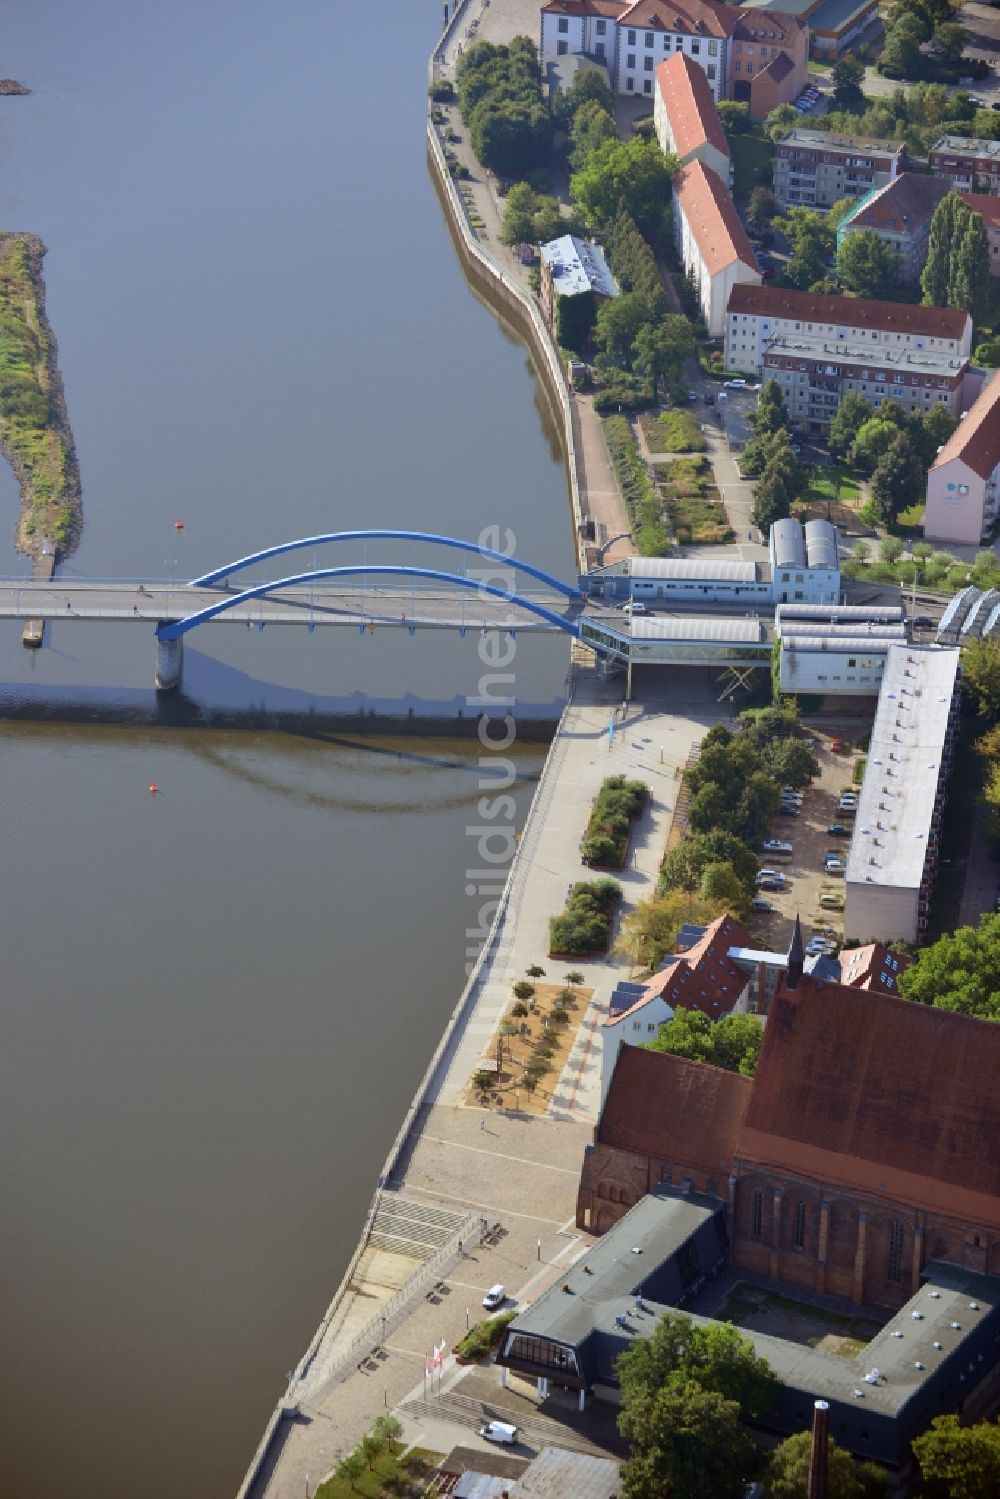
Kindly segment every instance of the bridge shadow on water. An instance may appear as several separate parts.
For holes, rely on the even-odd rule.
[[[462,694],[435,700],[411,693],[381,698],[357,690],[344,694],[328,694],[262,680],[187,646],[185,653],[183,684],[176,692],[158,693],[153,689],[87,684],[37,684],[21,681],[0,683],[0,721],[142,725],[183,729],[276,731],[337,743],[340,736],[439,738],[477,738],[481,714]],[[560,696],[547,702],[515,700],[517,740],[544,743],[550,739],[565,703]],[[456,769],[468,762],[456,760]],[[493,716],[504,717],[499,708]]]

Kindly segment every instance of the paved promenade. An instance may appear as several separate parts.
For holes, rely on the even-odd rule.
[[[615,982],[629,971],[626,960],[618,957],[570,965],[547,964],[547,922],[562,906],[569,884],[592,873],[580,861],[579,843],[593,797],[604,775],[621,773],[647,781],[652,801],[633,839],[633,860],[621,876],[625,911],[653,891],[683,768],[691,748],[726,710],[716,704],[711,684],[677,670],[659,685],[657,703],[620,706],[620,689],[584,672],[550,752],[517,857],[506,912],[474,991],[467,1018],[450,1039],[382,1200],[417,1203],[502,1226],[491,1246],[465,1238],[431,1286],[418,1281],[374,1356],[353,1358],[345,1373],[339,1363],[345,1340],[396,1286],[370,1284],[371,1270],[361,1261],[313,1361],[296,1421],[285,1422],[251,1495],[258,1499],[300,1499],[361,1438],[381,1409],[398,1409],[409,1438],[424,1445],[472,1441],[483,1409],[483,1393],[468,1395],[464,1381],[483,1372],[446,1367],[441,1392],[424,1390],[424,1360],[443,1338],[449,1349],[479,1315],[483,1293],[498,1280],[522,1303],[546,1287],[590,1242],[575,1226],[576,1193],[583,1151],[591,1139],[600,1099],[598,1030]],[[510,995],[510,985],[535,960],[555,972],[578,965],[594,993],[575,1046],[555,1086],[548,1116],[536,1117],[463,1106],[459,1100]],[[497,1386],[492,1411],[505,1410],[541,1440],[558,1408],[537,1412],[533,1390]],[[588,1446],[588,1438],[569,1432],[575,1444]]]

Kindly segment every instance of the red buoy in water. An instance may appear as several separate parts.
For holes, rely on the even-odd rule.
[[[155,795],[159,789],[157,782],[151,782],[148,789],[150,793]]]
[[[180,531],[184,529],[184,524],[181,519],[177,519],[174,523],[174,530]]]

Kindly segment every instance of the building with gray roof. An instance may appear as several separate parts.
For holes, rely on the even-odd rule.
[[[808,1429],[816,1397],[830,1402],[830,1434],[846,1449],[898,1469],[908,1463],[911,1442],[937,1415],[965,1407],[974,1391],[994,1374],[1000,1337],[1000,1279],[937,1260],[928,1264],[917,1291],[863,1349],[850,1358],[749,1329],[745,1331],[758,1355],[765,1357],[779,1380],[778,1396],[759,1424],[782,1435]],[[702,1326],[712,1321],[684,1307],[721,1268],[730,1248],[721,1198],[659,1186],[630,1209],[560,1280],[520,1314],[507,1330],[497,1358],[503,1381],[509,1368],[535,1378],[543,1394],[553,1386],[577,1390],[581,1409],[587,1390],[606,1398],[617,1399],[616,1360],[640,1338],[650,1336],[663,1312],[673,1308]]]

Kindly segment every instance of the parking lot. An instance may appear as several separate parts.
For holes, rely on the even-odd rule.
[[[808,942],[815,934],[830,935],[839,942],[843,932],[843,911],[820,908],[819,899],[822,889],[831,889],[844,896],[844,876],[825,872],[824,856],[828,850],[836,850],[846,859],[851,839],[827,834],[826,828],[839,823],[852,830],[853,816],[836,810],[841,791],[852,786],[852,770],[860,755],[855,742],[866,731],[863,720],[856,721],[839,737],[852,748],[850,752],[833,752],[830,741],[839,736],[827,728],[809,730],[816,740],[815,748],[821,775],[804,793],[799,816],[775,815],[767,836],[792,843],[792,859],[776,860],[762,853],[760,865],[782,871],[786,882],[783,890],[760,892],[775,908],[772,913],[754,913],[749,922],[750,929],[769,950],[784,951],[789,944],[796,915],[801,917],[804,941]]]

